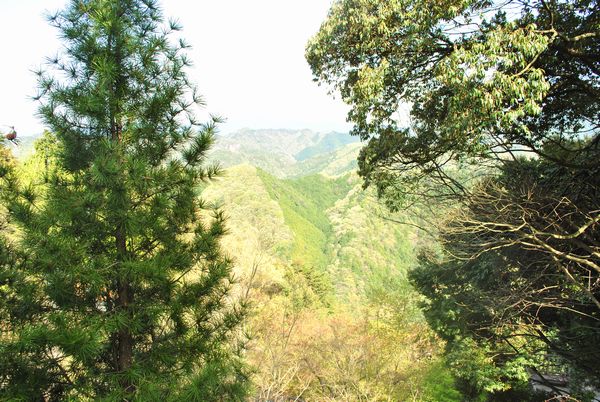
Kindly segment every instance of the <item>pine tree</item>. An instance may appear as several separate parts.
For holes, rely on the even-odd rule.
[[[65,45],[61,54],[48,60],[49,70],[38,72],[40,113],[49,129],[58,139],[51,171],[34,186],[23,187],[14,171],[3,176],[2,197],[17,233],[10,237],[14,258],[1,260],[3,302],[0,306],[0,399],[39,400],[239,400],[245,393],[246,372],[239,355],[239,325],[245,309],[228,294],[232,283],[231,262],[220,249],[219,242],[225,232],[223,212],[204,203],[199,196],[199,185],[220,172],[218,166],[206,166],[206,154],[214,139],[218,118],[200,125],[192,112],[203,102],[186,76],[188,44],[175,37],[180,28],[176,22],[165,23],[155,0],[72,0],[66,9],[48,17],[51,24],[58,28]]]

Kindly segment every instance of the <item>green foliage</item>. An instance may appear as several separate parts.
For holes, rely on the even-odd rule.
[[[441,359],[432,363],[429,367],[426,375],[423,381],[423,392],[424,396],[420,400],[435,402],[457,402],[463,400],[460,394],[455,387],[454,380],[445,364]]]
[[[10,150],[4,146],[4,141],[0,142],[0,177],[3,177],[9,173],[11,168],[15,166],[15,159]]]
[[[231,261],[221,251],[220,242],[226,231],[223,211],[209,208],[196,192],[199,185],[219,172],[219,168],[203,164],[216,133],[216,120],[198,125],[191,110],[202,102],[184,73],[189,63],[184,40],[175,45],[169,37],[180,28],[173,21],[165,27],[157,2],[150,0],[94,0],[72,1],[66,9],[48,18],[65,40],[64,54],[49,61],[50,72],[38,72],[40,113],[56,139],[48,135],[38,144],[37,156],[49,168],[40,170],[41,179],[25,186],[16,174],[3,175],[1,197],[18,234],[13,235],[15,263],[2,265],[2,291],[6,297],[0,306],[2,329],[0,340],[0,400],[243,400],[247,373],[239,358],[238,327],[245,310],[228,296],[232,282]]]
[[[576,152],[582,152],[598,158],[597,141],[592,144],[573,141],[582,137],[597,138],[598,97],[600,62],[598,48],[597,1],[577,0],[550,3],[529,1],[498,4],[489,2],[461,1],[337,0],[333,5],[326,21],[307,47],[307,58],[317,81],[334,86],[351,107],[348,117],[354,124],[353,133],[370,140],[359,158],[360,171],[366,185],[375,184],[383,196],[388,190],[402,194],[414,192],[429,195],[422,188],[434,182],[444,186],[448,196],[462,193],[463,187],[444,171],[444,165],[469,161],[480,164],[485,159],[497,160],[512,152],[526,151],[549,157],[543,147],[553,144],[563,149],[563,154],[552,157],[564,164],[573,164]]]
[[[291,252],[291,261],[296,261],[301,265],[312,265],[317,269],[324,270],[330,258],[326,252],[332,229],[326,211],[339,199],[349,191],[349,185],[346,178],[331,180],[319,175],[314,175],[286,181],[281,181],[259,170],[259,175],[263,181],[271,197],[277,201],[282,209],[286,223],[292,230],[294,234],[294,241]]]
[[[412,273],[417,289],[429,298],[424,311],[433,328],[449,342],[450,357],[464,381],[481,390],[496,393],[524,387],[531,367],[552,373],[568,373],[572,381],[571,392],[579,394],[576,384],[579,378],[588,383],[597,383],[599,357],[595,346],[599,339],[597,274],[587,268],[589,264],[595,264],[595,257],[579,258],[593,249],[598,229],[590,217],[597,206],[598,176],[595,171],[581,172],[576,169],[558,168],[551,162],[535,160],[506,163],[503,176],[482,183],[467,205],[468,210],[451,219],[441,237],[446,255],[441,261],[430,255],[423,257],[419,269]],[[582,235],[574,236],[567,234],[578,230]]]
[[[381,208],[376,202],[374,195],[369,191],[361,191],[359,181],[355,178],[353,182],[355,187],[328,212],[336,234],[331,241],[334,257],[330,269],[334,274],[336,286],[340,295],[351,298],[359,294],[368,298],[378,298],[387,293],[386,302],[391,306],[410,309],[414,307],[416,300],[410,298],[416,296],[406,289],[406,273],[415,262],[414,249],[419,237],[409,226],[395,225],[385,219],[389,213]],[[394,295],[403,300],[411,300],[404,306],[399,306],[401,300],[393,300]]]
[[[19,178],[23,183],[37,187],[38,191],[43,191],[42,186],[48,183],[52,175],[56,173],[57,165],[57,160],[56,156],[60,153],[60,145],[55,135],[45,130],[42,136],[36,139],[32,144],[33,151],[26,157],[19,160]]]

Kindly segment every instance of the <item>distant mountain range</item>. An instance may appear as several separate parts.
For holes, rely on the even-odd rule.
[[[335,132],[325,133],[319,133],[309,130],[264,129],[260,130],[243,129],[226,135],[219,136],[211,154],[211,158],[227,167],[245,163],[258,167],[278,177],[296,177],[313,173],[322,173],[328,175],[338,175],[354,169],[356,165],[356,156],[360,147],[359,139],[348,134]]]

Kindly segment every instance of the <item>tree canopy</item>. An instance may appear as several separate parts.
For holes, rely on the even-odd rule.
[[[600,84],[600,52],[598,4],[595,0],[571,1],[466,1],[344,0],[335,2],[326,21],[307,47],[307,58],[316,80],[337,89],[351,108],[347,119],[354,123],[353,134],[370,141],[360,157],[360,171],[367,184],[376,183],[381,191],[409,192],[422,177],[448,185],[455,191],[463,191],[460,181],[454,181],[440,168],[450,163],[464,163],[466,159],[504,158],[516,152],[526,152],[553,159],[558,163],[583,167],[577,159],[582,152],[589,153],[588,164],[598,159],[598,123]],[[550,147],[561,152],[549,152]]]

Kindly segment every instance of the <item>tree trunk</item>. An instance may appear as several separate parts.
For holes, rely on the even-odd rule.
[[[115,368],[118,373],[123,374],[131,368],[133,361],[133,352],[134,340],[130,329],[127,325],[118,331],[114,338],[114,343],[113,347],[116,352]],[[116,311],[125,313],[129,320],[131,317],[131,305],[133,301],[133,291],[130,281],[125,274],[121,271],[117,283],[117,290]],[[115,234],[115,244],[117,251],[117,257],[119,262],[125,261],[127,252],[126,239],[124,228],[120,225]],[[127,376],[123,376],[120,381],[123,391],[127,394],[131,394],[135,391],[135,387]],[[122,270],[122,266],[118,267]]]
[[[115,234],[115,243],[117,254],[117,261],[119,265],[119,274],[117,282],[117,300],[116,307],[117,311],[125,313],[128,321],[132,319],[131,305],[133,301],[134,293],[129,276],[123,270],[121,263],[127,260],[127,248],[125,222],[117,222]],[[115,337],[116,347],[116,371],[122,375],[120,383],[127,400],[135,391],[135,386],[125,372],[131,369],[133,362],[133,354],[134,340],[129,323],[119,330]],[[110,98],[110,133],[112,141],[120,145],[123,141],[123,127],[120,120],[120,98],[125,87],[124,78],[119,71],[113,84],[112,100]],[[110,33],[109,40],[109,46],[114,46],[114,53],[115,63],[119,70],[122,62],[121,44],[115,31]],[[119,159],[122,166],[124,161],[122,150],[118,146]],[[122,3],[118,2],[117,16],[120,16]],[[117,24],[113,24],[113,30],[117,30]]]

